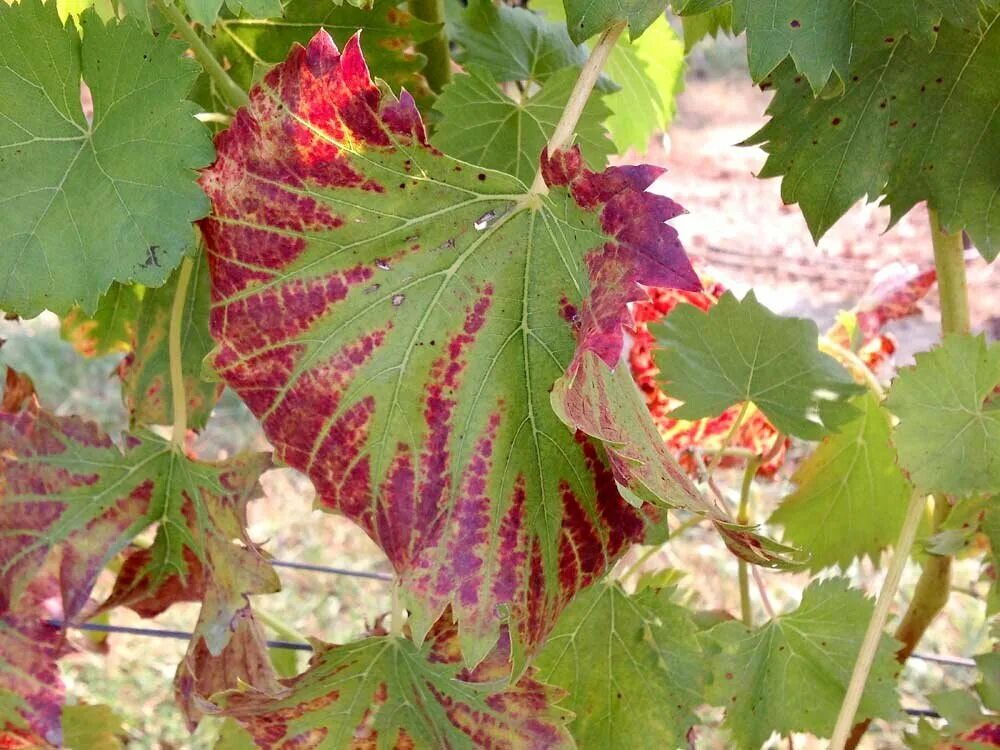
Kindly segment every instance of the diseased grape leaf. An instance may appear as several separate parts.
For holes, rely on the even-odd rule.
[[[916,365],[901,371],[892,386],[885,406],[900,419],[894,435],[900,465],[920,491],[946,493],[962,496],[1000,491],[1000,402],[996,390],[1000,385],[1000,344],[987,344],[984,336],[949,334],[936,349],[915,355]]]
[[[392,99],[372,83],[355,36],[341,55],[324,31],[267,76],[218,143],[221,158],[202,177],[215,211],[201,226],[210,254],[213,288],[212,333],[218,344],[214,368],[258,416],[280,460],[309,474],[322,506],[353,518],[384,549],[396,571],[418,641],[449,603],[455,608],[464,655],[474,665],[495,645],[500,623],[509,619],[518,651],[534,651],[572,594],[598,579],[630,541],[643,538],[650,524],[662,530],[662,517],[631,508],[618,494],[599,446],[567,430],[550,409],[547,389],[563,372],[575,352],[573,312],[589,289],[587,261],[608,254],[633,256],[678,284],[698,284],[674,232],[662,223],[676,204],[644,190],[661,171],[651,167],[620,167],[597,174],[583,170],[578,151],[560,152],[558,170],[573,162],[545,195],[531,194],[517,178],[450,159],[426,145],[423,127],[410,96]]]
[[[937,728],[926,720],[920,721],[917,734],[908,736],[907,747],[913,750],[982,750],[993,747],[1000,747],[1000,717],[995,713],[984,713],[978,699],[968,690],[956,689],[932,695],[928,700],[931,706],[947,723]]]
[[[435,107],[442,115],[431,139],[433,145],[453,157],[511,174],[529,184],[538,170],[538,157],[550,137],[569,98],[579,72],[576,68],[567,68],[553,74],[539,91],[518,103],[502,92],[489,72],[476,63],[466,67],[467,75],[457,75],[436,100]],[[608,155],[614,152],[614,146],[600,123],[611,113],[598,96],[592,96],[586,104],[576,134],[576,141],[589,165],[595,168],[602,168]]]
[[[524,8],[496,5],[490,0],[470,0],[467,7],[449,5],[448,32],[450,38],[462,48],[455,57],[463,65],[480,64],[500,82],[522,81],[542,84],[553,74],[566,68],[580,68],[588,57],[586,48],[571,41],[564,24],[547,20],[540,15]]]
[[[59,629],[45,622],[46,600],[58,600],[59,592],[55,579],[45,571],[33,570],[34,576],[20,602],[13,601],[6,586],[0,587],[0,747],[25,748],[59,745],[62,737],[60,719],[65,693],[65,689],[56,663],[63,639]]]
[[[618,0],[612,3],[599,0],[563,0],[567,29],[572,40],[581,43],[621,22],[627,22],[629,37],[633,40],[637,39],[656,19],[663,15],[667,4],[667,0]]]
[[[772,119],[745,143],[760,144],[769,155],[759,177],[782,177],[782,199],[787,203],[798,202],[814,238],[819,239],[858,199],[884,197],[894,223],[922,200],[938,211],[941,223],[951,233],[965,228],[985,259],[992,260],[1000,250],[996,228],[1000,223],[1000,202],[996,201],[996,175],[1000,173],[1000,129],[995,116],[1000,93],[1000,13],[986,10],[978,27],[965,28],[942,22],[934,49],[909,37],[868,57],[852,68],[842,96],[817,98],[788,63],[777,69],[771,82],[777,90],[768,111]]]
[[[173,424],[172,390],[169,371],[169,325],[179,272],[175,272],[164,286],[154,289],[147,289],[135,317],[137,349],[124,361],[119,371],[123,382],[122,394],[132,425]],[[210,300],[210,282],[206,258],[200,252],[193,260],[194,266],[185,298],[180,334],[181,368],[187,403],[187,423],[189,428],[198,430],[204,427],[221,393],[222,384],[201,380],[202,361],[213,347],[208,328]]]
[[[535,662],[540,680],[565,689],[569,696],[561,703],[576,715],[569,728],[579,747],[590,748],[684,747],[688,729],[698,721],[693,710],[703,702],[705,668],[696,627],[683,607],[671,602],[667,592],[646,589],[629,597],[616,582],[604,581],[579,594],[567,608]]]
[[[403,637],[375,636],[344,645],[317,644],[307,672],[282,682],[285,687],[275,696],[252,690],[234,691],[216,697],[225,713],[241,723],[260,745],[306,747],[318,750],[336,750],[359,743],[378,748],[422,748],[555,750],[574,746],[565,725],[570,715],[556,704],[563,691],[540,683],[533,677],[533,668],[510,685],[510,642],[505,636],[495,650],[474,670],[463,669],[457,631],[446,614],[420,647]]]
[[[651,328],[663,348],[655,358],[665,383],[664,390],[685,403],[669,415],[680,420],[715,416],[733,404],[752,400],[781,432],[816,441],[857,412],[842,400],[863,390],[834,359],[817,351],[818,329],[812,320],[779,317],[758,302],[751,291],[741,301],[728,291],[705,313],[689,305],[677,307],[663,324]]]
[[[218,652],[228,638],[229,624],[247,594],[278,590],[277,578],[244,534],[244,506],[257,492],[257,477],[270,465],[268,454],[244,454],[225,462],[209,463],[188,459],[152,432],[128,436],[124,453],[95,424],[76,417],[54,417],[32,402],[16,413],[0,413],[0,443],[6,447],[0,458],[0,523],[6,532],[0,539],[0,580],[14,607],[37,569],[58,548],[60,552],[60,587],[66,620],[72,621],[86,603],[95,579],[109,560],[143,529],[155,524],[158,530],[145,567],[131,576],[151,589],[168,583],[173,575],[188,576],[210,566],[213,585],[227,588],[213,600],[204,630],[213,651]],[[185,549],[203,563],[195,570],[187,564]]]
[[[114,282],[98,302],[97,309],[91,316],[75,305],[60,321],[60,331],[62,338],[70,343],[78,353],[86,357],[101,356],[116,352],[126,352],[131,349],[134,333],[134,323],[140,309],[142,292],[141,288]]]
[[[65,28],[58,18],[55,3],[42,4],[41,0],[23,0],[15,5],[0,5],[0,81],[5,111],[0,127],[0,307],[30,318],[46,308],[63,315],[76,303],[89,314],[113,281],[160,285],[195,239],[190,223],[208,212],[208,202],[195,182],[193,169],[211,163],[213,152],[207,130],[192,117],[198,108],[185,98],[200,69],[195,61],[181,57],[185,46],[164,34],[154,38],[131,20],[104,24],[92,8],[81,15],[83,42],[71,21]],[[80,77],[90,88],[94,102],[93,121],[88,123],[80,104]]]
[[[415,18],[394,0],[374,0],[370,9],[361,9],[352,5],[339,5],[328,0],[291,0],[285,4],[283,17],[266,19],[250,17],[221,19],[218,23],[213,49],[231,65],[228,72],[241,86],[248,89],[255,81],[255,66],[259,77],[261,71],[285,59],[294,43],[304,44],[322,27],[342,46],[358,29],[362,31],[372,73],[389,83],[394,90],[405,88],[422,104],[432,100],[432,94],[421,72],[426,61],[423,55],[414,51],[414,45],[434,37],[438,27]]]
[[[821,737],[830,736],[874,606],[860,591],[849,589],[845,579],[831,579],[808,586],[796,611],[778,616],[758,629],[751,629],[736,621],[723,622],[709,630],[705,638],[719,649],[710,664],[712,676],[707,689],[708,700],[727,709],[723,726],[730,730],[735,749],[756,750],[774,733],[808,732]],[[896,663],[894,641],[883,635],[857,713],[858,721],[871,717],[891,719],[898,713],[899,703],[895,688]]]
[[[875,396],[869,393],[852,401],[860,412],[834,434],[826,438],[797,469],[792,479],[798,488],[784,499],[767,523],[784,526],[784,539],[811,552],[807,567],[814,571],[836,563],[845,569],[854,559],[867,556],[877,563],[880,552],[898,538],[907,505],[913,489],[897,466],[895,452],[890,443],[889,414],[883,410]]]

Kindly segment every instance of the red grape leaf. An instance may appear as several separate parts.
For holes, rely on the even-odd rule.
[[[268,454],[244,454],[220,463],[196,462],[151,432],[128,435],[124,453],[96,425],[76,417],[55,417],[43,411],[34,400],[16,413],[0,413],[0,505],[0,587],[11,610],[20,614],[30,602],[24,593],[39,568],[58,553],[59,583],[65,620],[72,621],[85,610],[95,580],[108,561],[145,528],[156,524],[157,535],[149,552],[130,557],[111,598],[126,603],[142,602],[148,611],[160,611],[171,603],[170,596],[187,599],[195,591],[203,594],[203,605],[192,649],[202,641],[214,656],[220,655],[240,623],[247,617],[247,595],[278,590],[277,576],[245,534],[245,507],[258,490],[258,476],[271,465]]]
[[[448,158],[427,144],[420,116],[405,91],[397,101],[372,81],[355,36],[341,54],[323,31],[270,72],[217,142],[219,159],[201,178],[215,210],[202,224],[213,282],[212,330],[217,371],[258,417],[280,460],[310,475],[321,505],[356,520],[383,549],[395,567],[418,642],[449,604],[457,616],[464,657],[474,665],[494,647],[501,623],[510,620],[516,645],[533,651],[574,592],[598,579],[630,542],[646,538],[650,517],[621,500],[599,446],[562,425],[549,406],[548,389],[569,363],[575,349],[575,310],[588,293],[587,256],[631,255],[654,267],[660,284],[698,285],[674,231],[662,223],[677,211],[675,203],[643,191],[663,171],[650,167],[618,167],[593,177],[588,193],[555,186],[545,195],[534,194],[517,178]],[[621,331],[608,325],[607,346],[620,345]],[[575,151],[558,156],[560,164],[579,158]]]
[[[64,700],[64,687],[56,664],[63,638],[59,629],[45,622],[46,600],[57,599],[59,594],[54,577],[36,572],[23,597],[23,605],[13,610],[6,587],[0,587],[0,748],[28,748],[60,745],[62,736],[60,718]]]
[[[223,713],[240,721],[260,746],[326,750],[349,748],[492,748],[540,750],[575,747],[565,726],[572,715],[554,705],[565,693],[536,681],[533,667],[511,685],[510,640],[504,635],[497,646],[474,670],[465,669],[457,629],[447,611],[420,647],[405,637],[373,636],[347,645],[318,645],[307,672],[284,681],[282,690],[272,695],[256,690],[234,691],[215,697],[223,706]]]

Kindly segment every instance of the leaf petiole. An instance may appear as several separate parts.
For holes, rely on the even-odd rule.
[[[177,285],[172,303],[168,334],[169,367],[173,415],[173,428],[171,442],[182,450],[187,430],[187,400],[182,368],[181,341],[181,330],[184,311],[184,304],[193,268],[193,261],[189,256],[185,256],[180,265]]]

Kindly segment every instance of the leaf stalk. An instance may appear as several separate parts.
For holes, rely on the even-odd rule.
[[[202,65],[206,72],[215,82],[233,109],[245,106],[249,103],[249,98],[246,92],[231,78],[211,51],[192,27],[186,16],[169,0],[154,0],[155,5],[166,18],[171,22],[177,32],[189,46],[195,57]]]
[[[172,303],[168,332],[168,349],[173,418],[172,444],[183,450],[187,429],[187,400],[182,371],[181,342],[181,332],[184,310],[184,305],[193,268],[193,260],[186,255],[181,262],[176,289]]]
[[[547,151],[551,153],[564,147],[570,143],[585,106],[593,89],[612,50],[626,27],[627,22],[622,22],[613,26],[603,33],[582,69],[560,118],[547,144]],[[530,191],[531,194],[543,195],[549,193],[540,169],[536,175]]]

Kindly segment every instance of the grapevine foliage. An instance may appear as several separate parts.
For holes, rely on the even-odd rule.
[[[831,735],[859,654],[875,652],[858,692],[857,720],[899,721],[898,662],[916,646],[951,556],[983,554],[988,616],[1000,609],[996,569],[1000,553],[1000,348],[958,321],[942,343],[893,376],[891,321],[914,314],[940,275],[947,318],[961,317],[961,229],[987,260],[998,255],[1000,10],[990,2],[675,0],[684,28],[683,45],[665,16],[665,0],[427,3],[386,0],[207,0],[69,4],[22,0],[0,6],[0,307],[11,319],[55,312],[63,338],[83,357],[114,356],[128,427],[120,436],[38,398],[30,374],[8,368],[0,411],[0,747],[121,748],[133,727],[108,706],[79,705],[57,662],[74,650],[73,628],[126,610],[151,619],[184,602],[199,607],[172,689],[187,728],[218,722],[218,748],[464,748],[679,747],[694,740],[708,705],[719,708],[729,747],[756,750],[775,733]],[[774,93],[763,129],[746,139],[769,154],[760,177],[778,176],[817,239],[860,197],[888,204],[893,223],[921,201],[931,208],[938,268],[891,275],[821,335],[814,322],[773,314],[750,292],[740,299],[689,260],[670,222],[683,212],[659,166],[607,164],[617,154],[646,148],[672,117],[687,48],[718,33],[746,33],[750,79]],[[306,670],[273,660],[266,630],[282,627],[254,605],[281,585],[267,552],[251,539],[247,514],[264,472],[281,465],[302,471],[316,488],[318,508],[347,516],[382,549],[394,571],[392,612],[343,645],[314,641]],[[916,531],[924,574],[895,641],[882,632],[866,594],[829,574],[806,585],[798,605],[771,601],[766,588],[784,570],[819,572],[910,552],[906,535],[931,492],[936,513]],[[1000,658],[980,654],[975,688],[930,697],[944,725],[913,724],[912,747],[997,745]],[[670,570],[641,573],[664,543],[706,520],[707,544],[737,556],[739,606]],[[272,448],[205,460],[199,438],[227,387],[251,410]],[[755,487],[786,493],[762,526]]]

